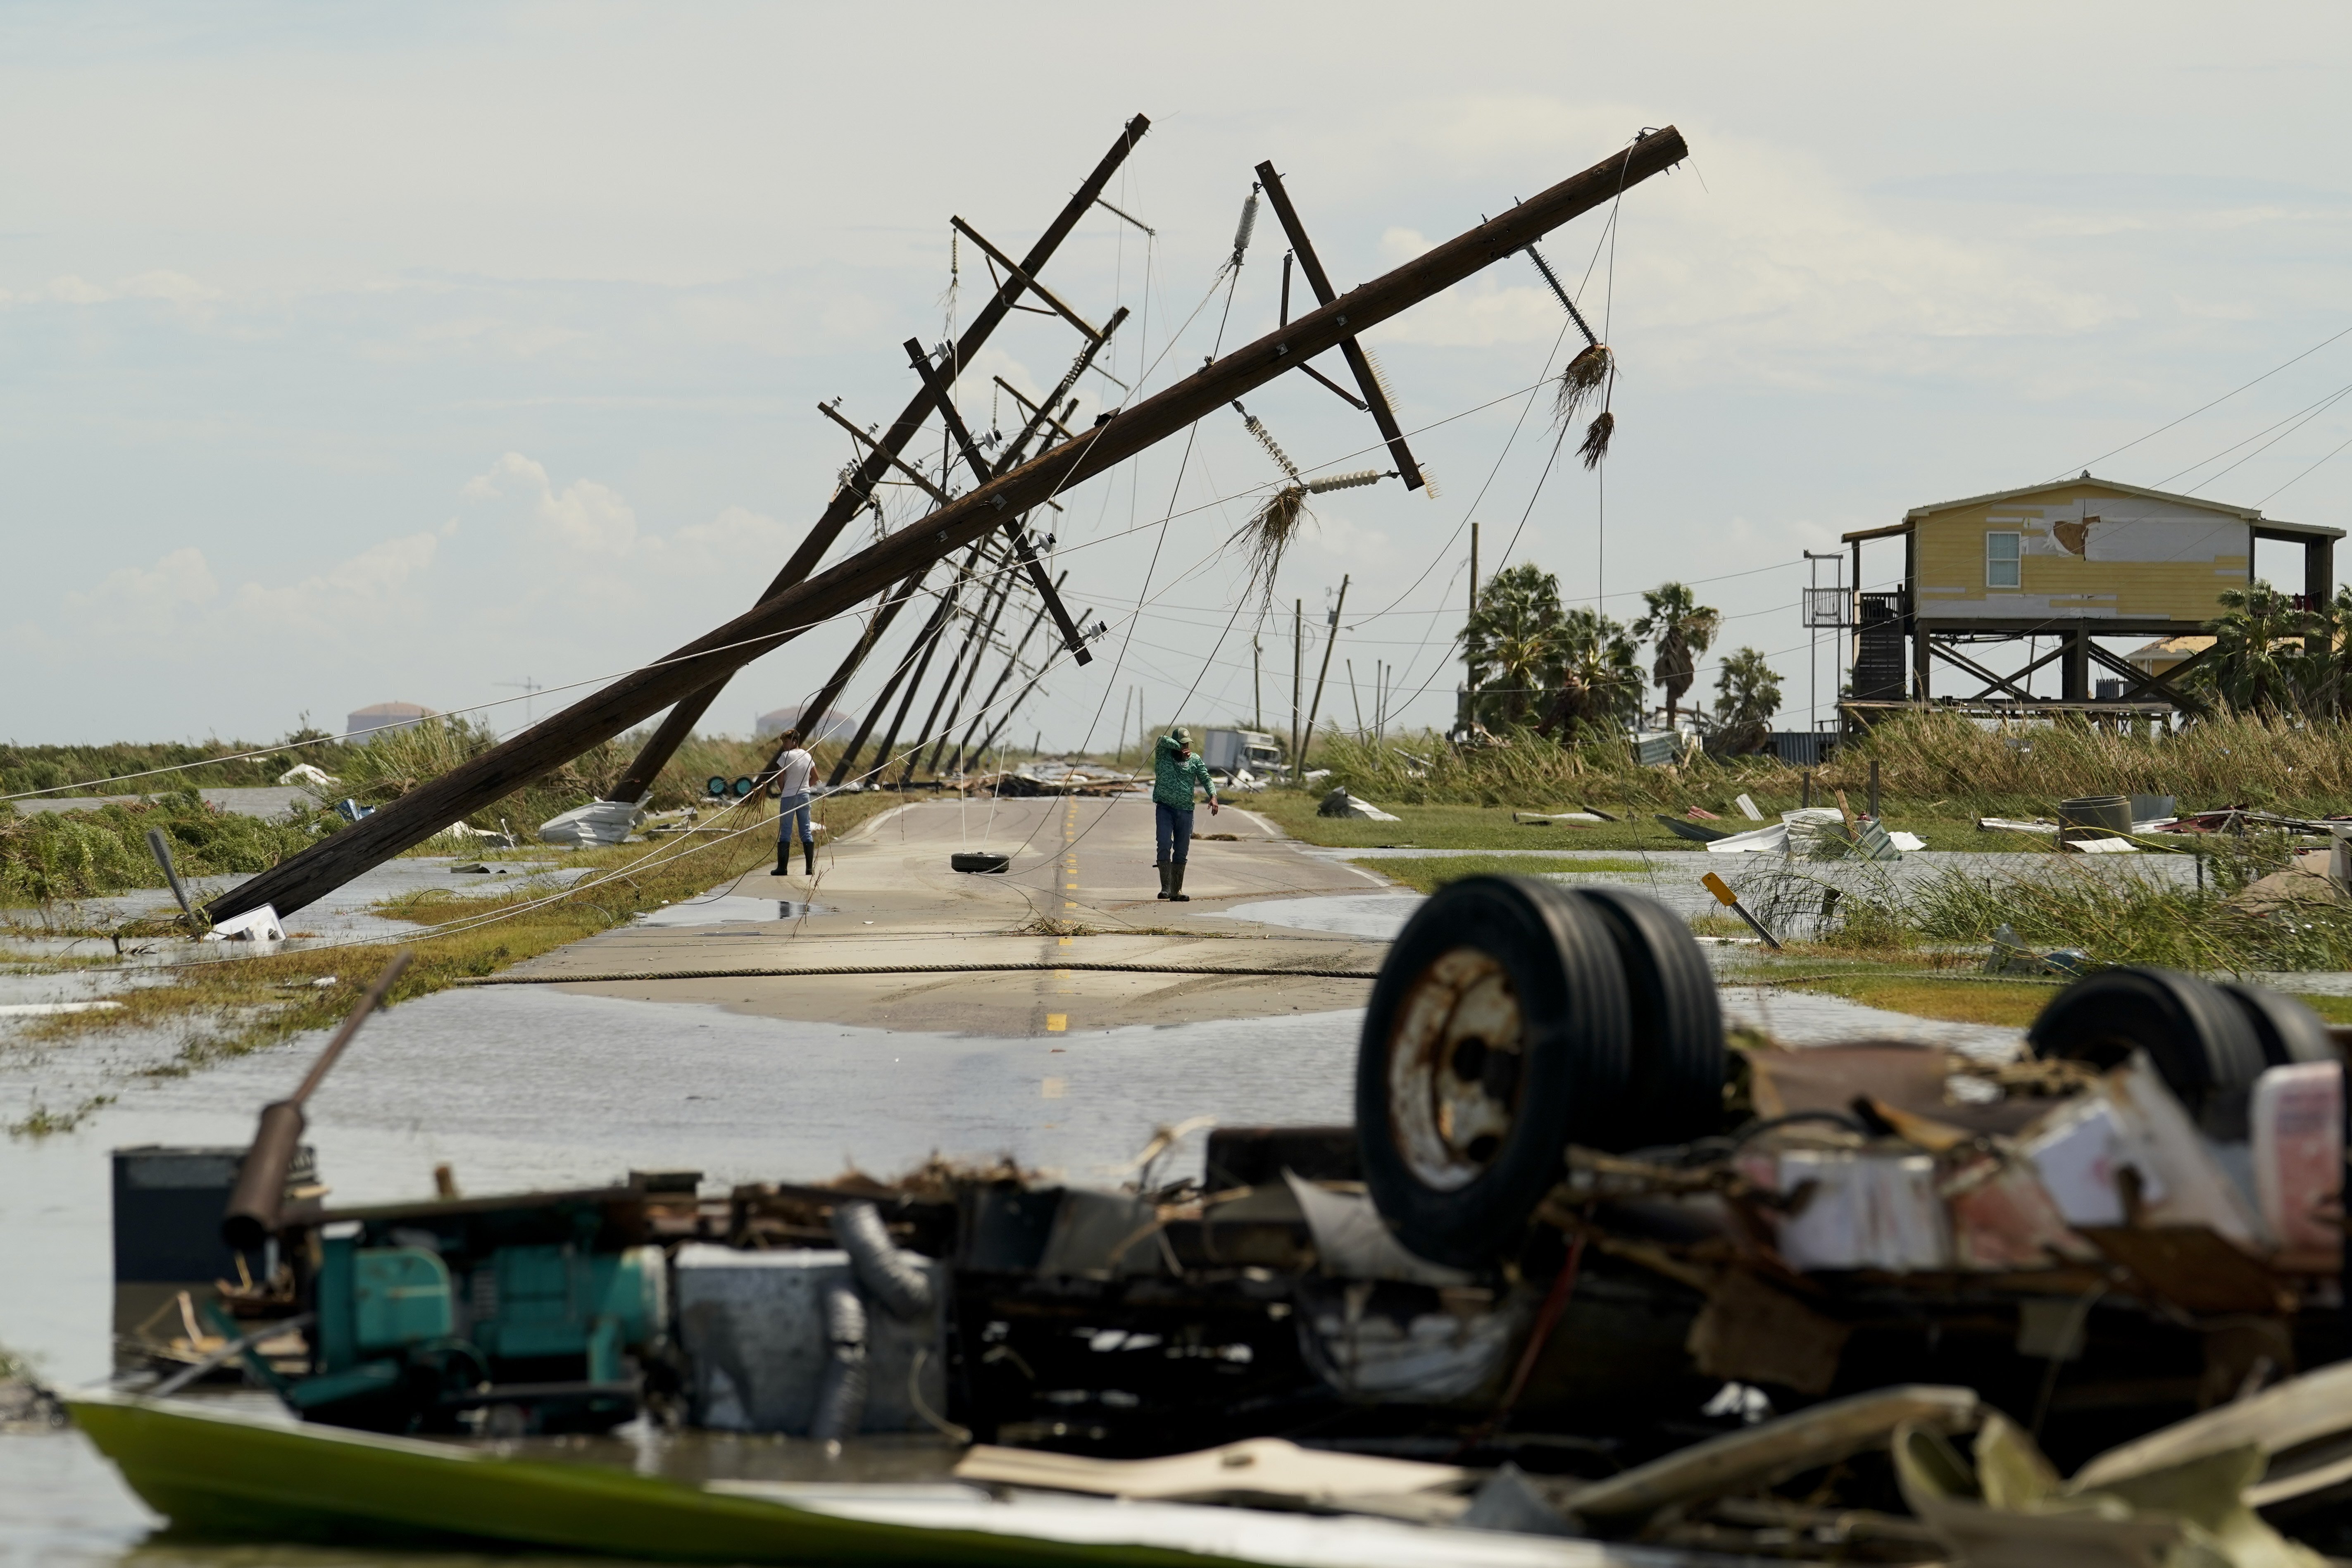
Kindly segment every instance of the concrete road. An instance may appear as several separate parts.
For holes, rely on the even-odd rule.
[[[1387,885],[1360,869],[1305,855],[1263,818],[1238,807],[1195,814],[1201,832],[1232,837],[1193,842],[1184,904],[1158,900],[1150,803],[1143,798],[921,802],[887,813],[819,851],[816,877],[750,874],[703,904],[666,909],[650,921],[572,944],[509,973],[583,994],[717,1005],[754,1016],[1003,1037],[1076,1033],[1132,1025],[1280,1016],[1361,1007],[1368,981],[1245,971],[1339,971],[1368,974],[1379,965],[1385,943],[1286,930],[1223,916],[1224,908],[1288,896],[1364,892]],[[960,848],[1009,854],[1012,868],[1001,876],[954,873],[949,857]],[[712,972],[847,967],[898,973],[750,976]],[[1193,973],[1106,973],[1071,965],[1108,963]],[[946,965],[1022,964],[1007,973],[953,973]]]

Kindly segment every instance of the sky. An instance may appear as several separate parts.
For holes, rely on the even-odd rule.
[[[1559,447],[1538,384],[1559,363],[1566,319],[1524,258],[1510,259],[1368,334],[1436,496],[1382,484],[1318,498],[1262,614],[1231,537],[1280,472],[1230,410],[1066,497],[1050,522],[1069,601],[1108,626],[1090,668],[1058,665],[1010,728],[1020,744],[1108,747],[1144,721],[1289,722],[1294,604],[1319,623],[1348,580],[1323,712],[1413,728],[1451,721],[1473,520],[1485,569],[1528,560],[1559,575],[1564,597],[1630,619],[1645,586],[1684,580],[1783,676],[1790,728],[1835,687],[1797,616],[1803,555],[1919,505],[2077,473],[2206,494],[2300,522],[2352,523],[2352,308],[2344,259],[2352,233],[2352,19],[2341,7],[2126,5],[1279,5],[1150,8],[561,5],[7,6],[0,16],[0,736],[25,743],[275,736],[385,700],[470,710],[506,731],[744,611],[822,510],[851,450],[820,401],[866,425],[894,416],[915,386],[900,343],[960,327],[991,286],[951,214],[1019,255],[1137,111],[1153,122],[1108,195],[1153,234],[1096,208],[1044,274],[1093,321],[1130,310],[1102,365],[1144,396],[1276,323],[1283,242],[1268,212],[1237,275],[1219,276],[1257,162],[1273,159],[1339,288],[1366,280],[1669,123],[1692,159],[1550,237],[1543,248],[1619,355],[1615,442],[1598,475]],[[1295,374],[1244,399],[1302,468],[1387,468],[1366,416]],[[1051,387],[1078,346],[1066,323],[1018,315],[968,369],[960,403],[981,428],[1015,417],[990,380]],[[819,685],[856,630],[844,619],[751,665],[717,700],[706,726],[736,733]],[[895,636],[842,704],[863,712],[894,661]],[[1089,374],[1080,420],[1135,395]],[[1899,568],[1891,547],[1864,562],[1868,587]]]

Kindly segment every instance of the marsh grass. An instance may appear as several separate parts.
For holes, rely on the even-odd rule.
[[[1933,709],[1885,720],[1813,772],[1814,804],[1826,804],[1841,787],[1858,808],[1875,759],[1888,819],[2049,816],[2060,799],[2090,794],[2174,795],[2183,810],[2236,805],[2311,816],[2352,810],[2352,725],[2334,721],[2292,721],[2225,712],[2174,732],[2046,721],[1988,730],[1954,712]],[[1307,794],[1342,785],[1383,805],[1450,804],[1556,810],[1594,804],[1611,811],[1677,813],[1694,805],[1722,813],[1734,795],[1748,792],[1769,816],[1798,805],[1805,771],[1763,757],[1706,758],[1675,767],[1642,768],[1621,742],[1591,741],[1567,747],[1526,733],[1506,746],[1456,751],[1433,735],[1400,736],[1384,743],[1327,730],[1314,742],[1314,765],[1332,771]]]
[[[2141,863],[2053,854],[2016,857],[1998,868],[1948,868],[1918,879],[1900,878],[1884,867],[1860,862],[1817,863],[1763,856],[1730,875],[1743,903],[1775,931],[1804,933],[1790,949],[1883,959],[1905,956],[1945,965],[1981,965],[1992,935],[2005,924],[2028,949],[2079,949],[2094,967],[2151,965],[2206,973],[2352,969],[2352,902],[2320,898],[2271,910],[2253,907],[2240,897],[2252,883],[2285,864],[2291,844],[2279,835],[2216,836],[2201,844],[2207,872],[2201,887],[2175,880]]]

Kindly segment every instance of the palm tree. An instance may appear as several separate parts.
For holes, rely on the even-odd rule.
[[[1549,735],[1558,730],[1563,742],[1571,743],[1582,735],[1622,735],[1639,717],[1643,687],[1635,646],[1622,625],[1590,608],[1579,606],[1563,614],[1559,635],[1562,657],[1559,677],[1539,732]]]
[[[1715,714],[1724,750],[1738,753],[1760,750],[1769,720],[1782,702],[1779,674],[1770,670],[1761,651],[1745,647],[1726,658],[1719,668]]]
[[[1649,613],[1633,622],[1631,630],[1634,637],[1654,641],[1655,653],[1652,674],[1667,694],[1667,728],[1673,728],[1679,700],[1695,680],[1696,658],[1706,652],[1721,625],[1718,610],[1697,605],[1691,589],[1677,582],[1668,582],[1643,594]]]
[[[1465,621],[1462,637],[1474,695],[1473,712],[1478,720],[1514,726],[1524,724],[1538,697],[1559,685],[1565,650],[1558,578],[1529,563],[1498,571],[1483,588],[1475,609]]]
[[[2216,640],[2211,655],[2195,675],[2198,681],[2233,707],[2268,716],[2300,707],[2305,681],[2309,676],[2302,640],[2313,630],[2314,616],[2265,581],[2257,580],[2244,587],[2226,589],[2219,595],[2222,612],[2207,625]]]

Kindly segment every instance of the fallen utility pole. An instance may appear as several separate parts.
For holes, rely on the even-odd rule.
[[[207,908],[215,923],[269,902],[282,913],[302,908],[362,872],[720,679],[801,634],[878,594],[914,569],[969,546],[1063,490],[1102,474],[1311,358],[1500,261],[1561,225],[1683,160],[1688,148],[1677,131],[1671,127],[1645,133],[1622,151],[1217,361],[955,500],[933,514],[768,599],[751,611],[635,670],[226,892]]]
[[[953,364],[963,365],[977,354],[1069,234],[1091,208],[1150,124],[1140,113],[1129,121],[1116,142],[1020,263],[1019,273],[1005,279],[977,313],[954,347]],[[853,516],[872,501],[874,486],[919,432],[932,407],[928,391],[921,391],[873,446],[873,450],[832,498],[824,512],[761,596],[762,602],[807,579]],[[698,691],[683,695],[607,795],[607,799],[633,802],[643,798],[731,676],[731,668]]]

